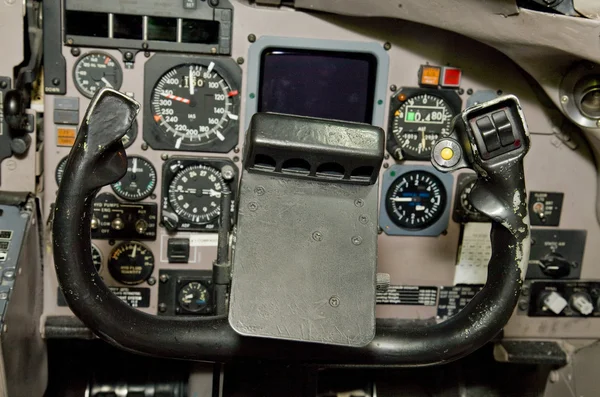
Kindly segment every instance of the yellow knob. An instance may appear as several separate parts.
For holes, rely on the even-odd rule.
[[[440,154],[443,160],[450,160],[454,155],[454,154],[453,150],[449,147],[445,147],[441,152]]]

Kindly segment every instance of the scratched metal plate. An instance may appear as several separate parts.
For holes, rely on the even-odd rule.
[[[242,335],[351,346],[364,346],[373,339],[375,327],[375,283],[377,248],[377,211],[378,185],[362,186],[300,180],[243,172],[241,189],[236,242],[235,246],[229,320],[232,327]]]

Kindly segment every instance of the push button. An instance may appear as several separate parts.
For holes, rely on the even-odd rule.
[[[190,247],[190,240],[187,238],[169,238],[168,241],[167,253],[168,261],[171,263],[188,263],[189,259]]]
[[[512,126],[509,120],[505,111],[499,111],[492,114],[492,120],[496,127],[502,146],[508,146],[513,144],[515,140]]]
[[[495,151],[501,147],[501,143],[496,130],[492,122],[488,116],[484,116],[476,120],[476,124],[481,134],[485,144],[486,148],[489,152]]]

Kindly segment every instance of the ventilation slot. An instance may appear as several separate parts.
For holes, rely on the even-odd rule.
[[[318,176],[330,178],[336,178],[341,179],[345,176],[345,171],[344,167],[339,164],[335,163],[326,163],[321,165],[317,168],[316,175]]]
[[[275,160],[271,157],[266,155],[258,154],[257,154],[254,159],[254,167],[257,168],[268,170],[274,170],[276,166],[276,164]]]
[[[310,174],[310,164],[306,160],[297,158],[295,159],[291,159],[287,160],[283,163],[282,170],[283,172],[290,173],[306,175]]]
[[[371,178],[373,174],[374,170],[374,168],[369,166],[362,166],[364,167],[359,167],[355,169],[352,171],[350,179],[352,180],[361,181],[369,181]]]

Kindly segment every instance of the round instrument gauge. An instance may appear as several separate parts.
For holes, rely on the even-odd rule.
[[[117,281],[124,284],[131,285],[140,284],[150,277],[154,268],[154,257],[152,253],[146,246],[139,242],[133,241],[118,244],[113,250],[108,261],[108,269],[112,277]]]
[[[98,273],[99,273],[102,267],[102,265],[103,259],[100,251],[96,246],[92,244],[91,251],[92,249],[92,260],[95,268]]]
[[[57,185],[60,185],[60,183],[63,177],[66,166],[67,160],[68,160],[68,156],[66,156],[60,160],[55,171],[55,178]]]
[[[102,88],[106,87],[118,90],[121,86],[122,82],[122,71],[117,61],[108,54],[97,52],[93,52],[84,55],[76,62],[73,73],[75,85],[79,92],[88,98],[92,98],[95,93]]]
[[[181,308],[188,312],[195,313],[205,310],[208,306],[210,294],[207,288],[201,283],[193,280],[182,287],[178,294],[178,303]]]
[[[212,61],[208,65],[194,64],[186,64],[175,66],[162,75],[152,90],[150,101],[152,116],[156,126],[164,137],[171,142],[174,149],[179,150],[183,146],[191,148],[207,144],[214,141],[222,141],[226,140],[226,134],[235,132],[230,126],[237,125],[238,116],[237,112],[238,90],[232,88]]]
[[[391,220],[398,226],[405,229],[416,230],[427,228],[439,220],[444,211],[447,199],[445,187],[438,177],[427,171],[411,171],[400,176],[392,183],[386,195],[386,210]]]
[[[131,127],[126,133],[121,140],[124,147],[125,148],[127,148],[131,146],[134,142],[137,136],[138,132],[138,125],[137,120],[134,120]]]
[[[460,194],[460,205],[467,215],[481,215],[481,213],[470,203],[469,199],[469,195],[474,186],[476,182],[475,180],[472,181],[467,183],[467,184],[462,190]]]
[[[398,159],[429,160],[434,143],[441,137],[447,135],[451,132],[451,122],[453,118],[460,109],[460,98],[454,93],[437,94],[433,91],[415,91],[411,96],[404,93],[395,96],[392,106],[390,126],[392,137],[395,141],[395,147],[393,155]],[[452,95],[450,100],[445,97]]]
[[[128,165],[126,175],[119,181],[111,185],[114,192],[120,197],[126,200],[133,201],[143,200],[152,194],[156,185],[157,179],[157,174],[155,169],[150,162],[141,157],[135,156],[130,156],[127,160]]]
[[[176,214],[181,218],[192,223],[199,224],[209,223],[220,215],[220,198],[224,182],[219,171],[211,167],[201,164],[187,167],[178,172],[173,179],[170,185],[168,195],[168,200]]]

